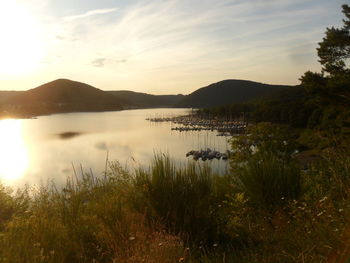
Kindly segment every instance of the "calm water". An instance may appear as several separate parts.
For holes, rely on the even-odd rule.
[[[92,170],[95,175],[100,175],[104,170],[107,154],[110,161],[118,160],[123,166],[134,167],[141,165],[147,165],[152,159],[155,152],[169,153],[180,165],[187,162],[185,155],[189,150],[210,148],[222,151],[226,151],[229,147],[226,137],[217,137],[215,132],[204,131],[200,132],[191,132],[181,133],[170,129],[176,125],[169,123],[152,123],[144,119],[148,117],[165,117],[185,114],[189,110],[181,109],[148,109],[144,110],[133,110],[113,112],[93,113],[79,113],[59,114],[40,117],[36,119],[12,120],[0,120],[0,179],[2,183],[12,186],[21,186],[27,183],[32,184],[47,183],[47,181],[52,180],[59,184],[65,181],[68,176],[73,176],[73,165],[79,172],[81,165],[86,172]],[[228,165],[223,161],[207,161],[215,171],[222,172]],[[64,138],[58,135],[67,132],[77,132],[76,136]]]

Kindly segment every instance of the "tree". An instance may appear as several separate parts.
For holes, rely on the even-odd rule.
[[[328,72],[329,74],[334,75],[341,73],[350,73],[346,60],[350,58],[350,6],[344,4],[342,7],[346,19],[343,20],[344,24],[343,28],[336,28],[332,27],[327,29],[325,33],[326,35],[323,39],[323,41],[319,43],[319,47],[317,50],[320,60],[318,61],[322,64],[324,72]]]
[[[344,4],[342,7],[346,19],[343,20],[344,25],[340,28],[327,28],[325,34],[326,35],[320,43],[317,52],[320,59],[319,62],[323,65],[322,73],[306,72],[300,79],[305,89],[318,105],[344,105],[348,107],[350,104],[350,71],[349,67],[350,51],[350,6]]]

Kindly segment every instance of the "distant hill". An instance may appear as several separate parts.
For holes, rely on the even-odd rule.
[[[130,91],[125,90],[121,90],[119,91],[106,91],[110,94],[112,94],[124,102],[124,104],[128,105],[132,107],[144,108],[161,107],[172,107],[180,102],[185,96],[180,94],[178,95],[153,95],[149,94]]]
[[[207,108],[255,100],[266,97],[279,91],[281,92],[279,96],[284,96],[283,92],[293,88],[295,86],[277,85],[271,85],[243,80],[225,80],[199,89],[188,95],[154,95],[124,90],[116,91],[104,91],[83,83],[66,79],[59,79],[26,91],[0,91],[0,106],[2,114],[6,114],[32,116],[56,113],[120,110],[124,108],[142,108],[165,107],[180,107]],[[276,95],[269,98],[268,100],[273,100]]]
[[[72,112],[106,111],[113,110],[118,110],[122,109],[121,104],[116,97],[106,92],[83,83],[69,80],[67,79],[59,79],[40,86],[36,88],[23,92],[18,95],[10,97],[3,105],[3,109],[11,113],[26,115],[39,115],[55,113]]]
[[[179,107],[191,107],[198,108],[213,107],[235,103],[240,102],[246,102],[252,100],[275,93],[276,91],[293,86],[281,85],[272,85],[255,82],[251,81],[241,80],[224,80],[199,89],[188,95],[183,98],[176,106]]]
[[[5,102],[11,98],[15,96],[19,95],[25,91],[0,91],[0,104],[4,103]]]

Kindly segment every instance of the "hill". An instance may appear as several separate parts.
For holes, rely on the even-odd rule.
[[[36,88],[23,92],[18,95],[10,97],[3,105],[3,109],[11,113],[23,115],[40,115],[56,113],[71,112],[107,111],[112,110],[118,110],[122,109],[121,102],[114,96],[106,92],[83,83],[69,80],[67,79],[59,79],[40,86]]]
[[[199,89],[188,95],[183,98],[176,106],[179,107],[191,107],[198,108],[213,107],[235,103],[242,102],[246,102],[264,96],[266,96],[284,88],[291,87],[286,85],[272,85],[255,82],[251,81],[241,80],[224,80]]]
[[[0,91],[0,104],[4,103],[11,98],[18,95],[22,94],[25,91]]]
[[[144,108],[161,107],[172,107],[180,102],[185,96],[180,94],[178,95],[154,95],[143,93],[124,90],[119,90],[121,91],[107,91],[108,93],[113,95],[130,107]]]
[[[269,122],[287,124],[297,128],[304,128],[308,125],[309,119],[312,114],[318,108],[315,104],[308,102],[311,98],[305,90],[303,86],[299,85],[295,86],[288,86],[282,89],[279,89],[271,94],[266,95],[247,102],[238,102],[227,105],[223,105],[214,107],[201,109],[198,113],[225,118],[230,118],[241,117],[243,112],[246,119],[252,120],[256,122]]]

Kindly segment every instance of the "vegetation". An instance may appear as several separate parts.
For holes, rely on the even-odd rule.
[[[95,88],[86,84],[65,79],[59,79],[27,91],[14,93],[9,95],[2,105],[2,114],[26,116],[33,116],[57,113],[87,111],[97,111],[118,110],[122,109],[121,104],[117,98],[101,90]]]
[[[212,84],[206,87],[201,88],[186,96],[178,103],[177,107],[190,107],[195,108],[216,107],[221,105],[225,105],[235,103],[242,103],[264,96],[266,96],[280,90],[290,87],[291,86],[279,85],[271,85],[259,83],[251,81],[241,80],[225,80],[220,82]]]
[[[126,107],[141,108],[164,107],[173,107],[179,103],[185,96],[180,94],[176,95],[154,95],[143,93],[124,90],[117,91],[106,91],[111,94],[117,97],[122,101],[123,101]]]
[[[283,120],[290,125],[284,125],[262,122],[250,127],[245,135],[237,137],[232,141],[233,154],[230,161],[230,172],[226,175],[215,175],[207,167],[190,163],[184,167],[179,167],[167,156],[157,155],[149,168],[139,168],[134,171],[122,169],[118,163],[110,163],[109,169],[100,177],[89,174],[76,175],[61,188],[54,184],[33,188],[20,189],[15,192],[0,186],[0,262],[7,263],[38,262],[96,262],[257,262],[347,262],[350,257],[349,241],[350,191],[350,149],[347,143],[349,123],[349,71],[345,60],[349,58],[349,20],[344,20],[344,27],[340,29],[328,29],[318,51],[323,67],[323,73],[308,72],[301,78],[303,86],[287,91],[302,95],[289,98],[288,106],[299,100],[301,109],[290,108],[289,115],[283,110],[275,122]],[[298,152],[307,146],[319,149],[319,159],[305,167],[298,164]],[[267,106],[267,119],[274,117],[281,104],[275,109],[266,104],[237,104],[231,107],[250,109],[251,117]],[[343,11],[346,17],[350,19],[350,7],[344,4]],[[301,132],[290,126],[309,128]]]
[[[87,173],[79,179],[71,179],[60,189],[53,184],[34,188],[26,188],[13,193],[2,186],[0,198],[0,262],[201,262],[267,262],[325,262],[331,259],[349,255],[346,246],[349,223],[350,163],[349,155],[345,153],[333,153],[326,156],[323,162],[305,171],[301,171],[292,159],[284,158],[284,150],[279,154],[262,151],[263,147],[276,147],[262,141],[250,160],[226,176],[217,176],[205,167],[190,163],[185,167],[178,167],[166,156],[156,156],[149,169],[140,168],[133,172],[122,169],[117,163],[111,163],[107,172],[100,178]]]

